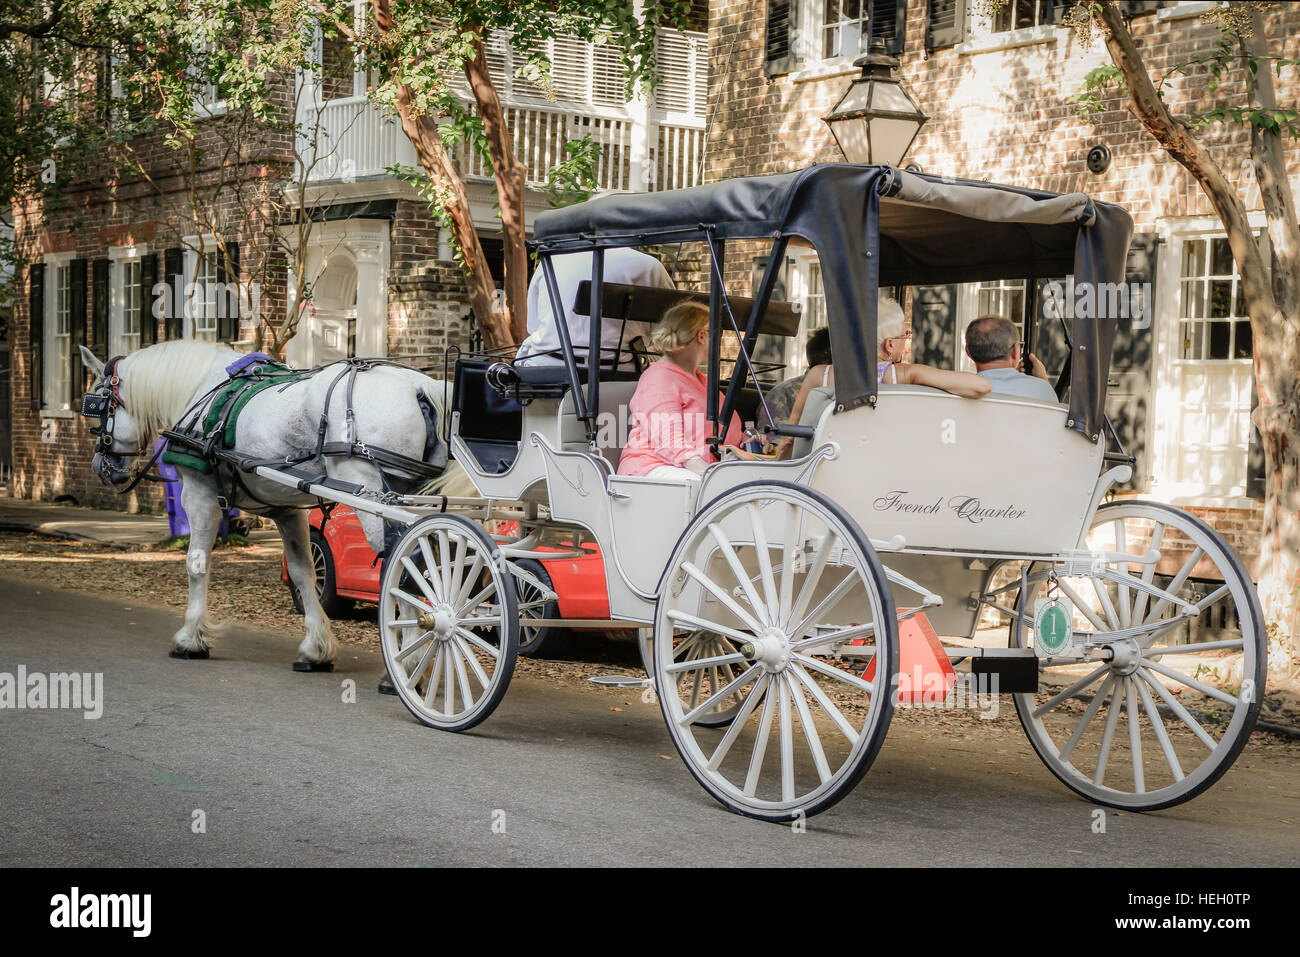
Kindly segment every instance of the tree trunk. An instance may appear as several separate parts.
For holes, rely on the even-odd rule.
[[[1117,3],[1099,4],[1095,18],[1102,30],[1108,50],[1127,87],[1132,112],[1165,151],[1191,173],[1209,199],[1225,229],[1228,242],[1240,274],[1244,301],[1250,317],[1259,408],[1256,414],[1265,455],[1266,485],[1260,560],[1257,570],[1260,594],[1270,632],[1270,671],[1276,673],[1290,666],[1297,619],[1297,599],[1300,594],[1300,348],[1300,297],[1297,293],[1297,234],[1295,214],[1285,171],[1285,158],[1275,134],[1252,126],[1252,155],[1273,245],[1271,275],[1251,226],[1243,200],[1205,148],[1182,122],[1172,116],[1156,92]],[[1271,78],[1264,76],[1257,85],[1243,66],[1254,107],[1268,104],[1272,96]],[[1263,23],[1256,12],[1255,43],[1262,43]],[[1267,74],[1270,65],[1265,61],[1260,73]]]
[[[449,216],[455,238],[464,258],[466,277],[472,310],[485,338],[492,347],[504,347],[516,344],[507,315],[496,309],[495,289],[483,249],[472,219],[469,200],[460,174],[438,132],[436,120],[430,116],[417,113],[413,107],[413,92],[408,84],[397,85],[397,108],[403,130],[414,148],[421,165],[433,184],[440,204]],[[376,27],[382,34],[392,27],[388,0],[371,0],[376,17]]]
[[[490,75],[481,30],[475,30],[477,38],[474,44],[475,58],[466,64],[466,75],[482,119],[497,187],[504,238],[504,275],[507,307],[511,330],[517,342],[527,337],[527,264],[525,210],[526,167],[514,156],[510,133],[498,95]]]

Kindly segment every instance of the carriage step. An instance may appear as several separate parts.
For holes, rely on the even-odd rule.
[[[587,679],[592,683],[608,687],[627,688],[652,686],[652,679],[648,677],[640,677],[621,675],[607,675],[592,677]]]

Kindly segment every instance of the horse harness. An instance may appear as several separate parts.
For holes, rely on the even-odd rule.
[[[350,358],[304,370],[292,370],[261,353],[244,356],[226,368],[228,378],[199,397],[172,428],[162,431],[166,441],[121,493],[128,492],[143,480],[164,481],[161,476],[147,474],[161,455],[162,462],[216,475],[221,507],[228,508],[241,494],[267,508],[281,508],[261,499],[249,489],[242,475],[261,467],[279,468],[296,476],[301,491],[316,483],[355,493],[360,488],[301,467],[305,463],[331,457],[356,457],[368,460],[379,472],[385,495],[438,476],[444,467],[361,441],[357,435],[353,397],[357,375],[381,365],[404,366],[386,359]],[[240,456],[234,449],[238,416],[248,402],[259,393],[278,386],[281,391],[334,365],[341,366],[326,390],[315,446],[278,458],[262,459]],[[95,452],[112,452],[115,408],[127,408],[120,394],[121,381],[117,371],[120,355],[106,363],[101,387],[83,397],[82,416],[99,419],[99,426],[89,429],[97,438]],[[345,440],[327,443],[330,406],[337,388],[345,382]],[[426,423],[426,459],[440,443],[433,402],[421,391],[416,396]],[[142,451],[112,455],[143,455]]]

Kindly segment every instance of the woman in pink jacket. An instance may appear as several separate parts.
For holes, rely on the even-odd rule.
[[[630,404],[630,432],[617,469],[620,474],[697,479],[716,459],[705,439],[714,433],[706,417],[707,378],[697,369],[708,357],[708,308],[699,302],[687,301],[670,308],[651,333],[650,344],[663,355],[642,374]],[[743,440],[741,421],[733,414],[722,443],[739,446]]]

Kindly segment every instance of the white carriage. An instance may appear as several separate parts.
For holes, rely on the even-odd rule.
[[[703,242],[711,275],[711,385],[727,390],[721,409],[709,409],[715,423],[752,395],[749,357],[770,316],[777,268],[791,240],[812,244],[821,259],[836,377],[834,396],[800,426],[777,430],[799,438],[791,461],[721,461],[696,482],[616,475],[618,444],[597,439],[636,388],[630,376],[582,367],[578,354],[599,355],[600,308],[593,312],[587,350],[575,349],[562,322],[563,365],[534,369],[460,362],[449,441],[479,497],[345,500],[408,526],[387,556],[380,609],[383,657],[404,704],[422,723],[463,731],[486,718],[500,701],[513,672],[521,622],[554,596],[512,561],[540,548],[598,542],[614,622],[644,628],[644,657],[671,736],[689,770],[706,790],[734,812],[783,822],[843,798],[874,759],[894,712],[901,620],[923,613],[951,658],[998,677],[1039,756],[1066,785],[1096,803],[1150,811],[1191,799],[1225,772],[1247,740],[1258,711],[1264,669],[1260,608],[1249,578],[1231,548],[1195,517],[1168,506],[1106,497],[1131,471],[1122,453],[1108,452],[1102,411],[1114,318],[1074,319],[1066,405],[998,396],[969,400],[915,386],[876,386],[875,311],[878,286],[1074,275],[1076,284],[1121,281],[1132,222],[1121,208],[1070,196],[844,164],[669,192],[608,197],[538,216],[535,246],[556,314],[564,313],[550,257],[567,251],[593,251],[593,276],[585,297],[602,305],[606,321],[654,291],[621,289],[612,297],[602,278],[603,249],[634,244]],[[753,300],[727,295],[724,251],[729,243],[763,240],[772,246]],[[1236,628],[1218,640],[1187,642],[1190,628],[1212,606],[1228,605]],[[1239,686],[1231,691],[1197,677],[1199,664],[1239,654]],[[1037,633],[1041,598],[1060,599],[1065,631]],[[999,645],[974,640],[988,612],[1010,620]],[[722,339],[733,331],[742,345],[729,381],[722,379]],[[519,535],[490,535],[486,519],[518,521]]]

